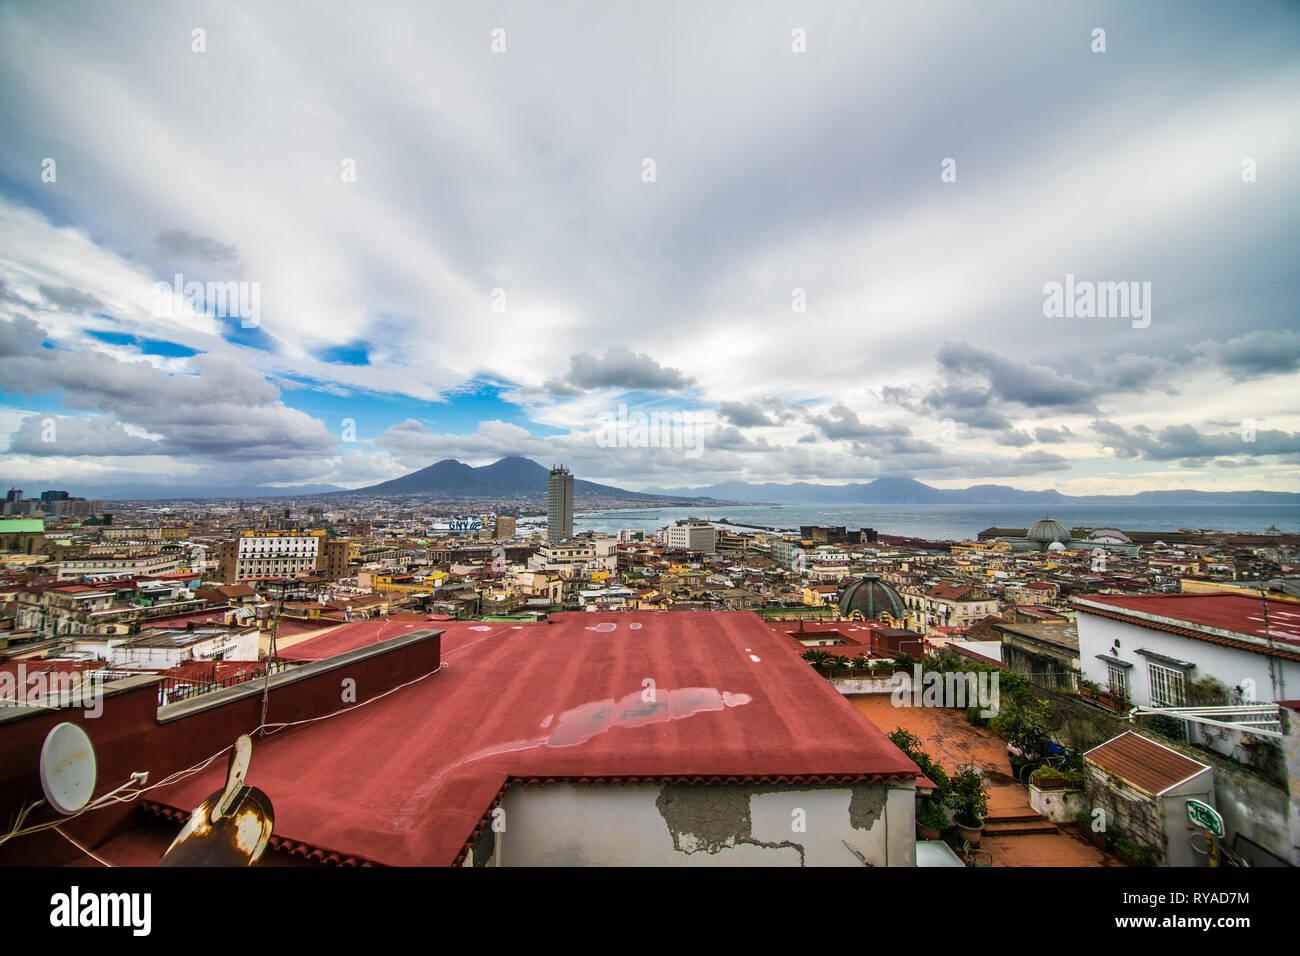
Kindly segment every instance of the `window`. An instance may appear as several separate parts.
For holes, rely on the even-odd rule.
[[[1110,692],[1114,695],[1125,699],[1129,699],[1129,688],[1126,668],[1122,666],[1108,663],[1107,666]]]
[[[1152,663],[1148,665],[1150,686],[1151,705],[1155,707],[1171,707],[1184,706],[1186,701],[1185,692],[1184,675],[1182,671]]]

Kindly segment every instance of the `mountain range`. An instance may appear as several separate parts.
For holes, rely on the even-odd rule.
[[[962,489],[940,489],[910,478],[884,477],[868,482],[833,485],[806,482],[758,484],[732,481],[697,487],[647,488],[639,492],[574,478],[575,500],[580,506],[610,508],[625,502],[630,508],[643,505],[686,506],[692,504],[771,504],[998,505],[1035,504],[1047,507],[1058,505],[1255,505],[1300,506],[1300,493],[1260,491],[1214,492],[1190,490],[1148,491],[1127,495],[1068,496],[1054,490],[1028,491],[1002,485],[982,484]],[[474,467],[450,458],[377,485],[349,490],[335,486],[195,488],[129,487],[80,489],[79,495],[114,500],[145,500],[256,497],[302,498],[335,495],[405,495],[435,498],[522,499],[544,501],[549,469],[530,459],[512,455],[489,465]]]
[[[1003,485],[983,484],[961,489],[940,489],[909,478],[885,477],[868,482],[833,486],[801,482],[786,484],[768,483],[756,484],[734,481],[693,488],[647,488],[645,492],[676,496],[722,498],[750,503],[790,504],[880,504],[897,505],[920,504],[1041,504],[1047,506],[1061,504],[1225,505],[1232,504],[1300,505],[1300,493],[1262,491],[1210,492],[1192,490],[1146,491],[1129,495],[1068,496],[1054,490],[1026,491]]]
[[[474,467],[452,459],[446,459],[412,473],[372,486],[341,493],[368,495],[412,495],[454,497],[497,498],[545,497],[550,469],[527,458],[512,456],[484,466]],[[636,504],[664,503],[682,505],[699,500],[699,496],[636,492],[574,478],[574,501],[598,499],[624,501]]]
[[[637,492],[575,478],[575,499],[614,498],[641,503],[664,502],[683,504],[691,502],[777,504],[987,504],[992,505],[1025,504],[1119,504],[1178,505],[1243,504],[1300,505],[1300,494],[1268,491],[1210,492],[1190,490],[1142,492],[1130,495],[1067,496],[1055,490],[1027,491],[1001,485],[983,484],[961,489],[939,489],[910,478],[884,477],[872,481],[831,486],[806,482],[754,484],[734,481],[699,487],[648,488]],[[515,497],[544,496],[549,469],[525,457],[508,457],[487,466],[473,467],[450,458],[393,480],[345,493],[380,495],[440,495],[452,497]]]

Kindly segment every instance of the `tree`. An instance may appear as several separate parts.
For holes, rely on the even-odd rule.
[[[825,669],[831,666],[833,656],[830,652],[820,648],[814,648],[808,650],[802,655],[803,659],[807,661],[814,667],[820,669]]]

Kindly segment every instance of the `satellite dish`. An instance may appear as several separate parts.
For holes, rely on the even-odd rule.
[[[65,815],[75,814],[85,806],[93,793],[97,776],[97,765],[93,746],[87,734],[78,725],[64,721],[52,728],[45,738],[40,755],[39,770],[42,786],[46,800],[57,811]]]

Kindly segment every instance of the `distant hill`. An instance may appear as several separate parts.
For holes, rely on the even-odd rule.
[[[452,459],[446,459],[414,472],[376,485],[340,493],[374,495],[426,495],[436,497],[514,498],[519,497],[544,498],[550,469],[526,458],[511,456],[486,466],[474,467]],[[584,499],[617,500],[643,504],[664,503],[685,505],[700,500],[701,496],[660,494],[649,492],[636,492],[575,478],[574,485],[575,502]]]
[[[939,489],[909,478],[885,477],[870,482],[839,485],[826,485],[803,482],[784,484],[771,483],[753,484],[735,481],[694,488],[645,489],[648,493],[692,497],[704,496],[756,503],[789,504],[882,504],[896,505],[919,504],[1040,504],[1046,507],[1060,504],[1211,505],[1244,504],[1300,506],[1300,493],[1257,491],[1229,492],[1210,492],[1190,490],[1148,491],[1127,495],[1068,496],[1054,490],[1026,491],[1003,485],[983,484],[961,489]]]

